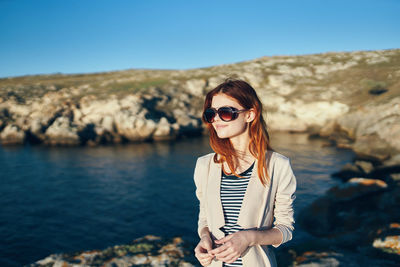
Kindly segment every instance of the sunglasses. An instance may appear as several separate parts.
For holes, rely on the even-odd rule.
[[[247,111],[247,109],[238,110],[237,108],[227,106],[225,107],[220,107],[219,109],[211,108],[207,108],[204,112],[203,116],[206,122],[211,123],[213,123],[216,115],[218,114],[218,115],[222,121],[228,122],[234,120],[238,117],[238,114],[242,112]]]

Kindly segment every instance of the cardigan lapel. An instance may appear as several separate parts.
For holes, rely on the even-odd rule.
[[[257,160],[254,164],[253,170],[245,193],[240,211],[237,222],[237,224],[243,227],[243,228],[256,227],[256,222],[258,218],[257,213],[258,215],[258,205],[255,203],[259,203],[262,197],[263,189],[258,177],[257,172]]]
[[[258,165],[258,160],[256,160],[254,164],[253,170],[245,193],[240,211],[237,223],[245,229],[249,228],[258,227],[262,219],[263,212],[266,204],[270,185],[268,184],[263,186],[259,178],[257,167]],[[266,155],[266,159],[268,166],[268,172],[270,175],[270,168],[269,164],[271,160],[272,152],[268,151]]]
[[[211,158],[210,167],[210,171],[208,185],[208,197],[209,201],[208,206],[211,212],[210,214],[213,219],[212,221],[215,227],[213,227],[215,232],[215,236],[218,238],[222,238],[225,234],[219,229],[225,225],[225,221],[223,212],[221,199],[220,194],[222,168],[220,163],[215,163]]]

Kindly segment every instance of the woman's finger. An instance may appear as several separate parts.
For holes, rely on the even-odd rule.
[[[209,250],[205,247],[204,246],[202,243],[200,243],[196,246],[195,251],[196,252],[203,253],[207,253],[208,251]]]
[[[209,260],[200,260],[201,265],[203,266],[207,266],[211,264],[212,259],[207,259]]]
[[[226,242],[231,239],[233,235],[231,234],[229,235],[228,235],[218,240],[213,241],[217,244],[222,244]]]
[[[213,257],[211,256],[207,253],[200,253],[202,252],[198,253],[195,254],[197,258],[202,259],[208,259]]]
[[[204,260],[212,260],[213,257],[207,254],[205,254],[200,257]]]
[[[232,250],[228,248],[228,249],[225,250],[215,255],[217,258],[218,259],[226,258],[227,257],[232,254]]]
[[[227,245],[225,244],[222,245],[210,251],[211,254],[215,255],[222,252],[223,251],[227,249]]]

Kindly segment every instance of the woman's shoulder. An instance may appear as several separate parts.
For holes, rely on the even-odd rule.
[[[210,158],[213,158],[215,154],[214,152],[210,153],[209,153],[201,156],[197,158],[197,162],[206,162],[210,160],[212,159]]]
[[[290,158],[278,152],[269,150],[268,152],[267,150],[267,157],[269,160],[269,162],[280,165],[283,164],[283,165],[288,164],[290,164]]]

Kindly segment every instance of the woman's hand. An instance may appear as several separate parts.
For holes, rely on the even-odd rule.
[[[249,247],[250,243],[249,231],[240,231],[229,235],[221,239],[215,241],[215,244],[220,245],[219,247],[214,249],[209,252],[217,258],[217,259],[227,263],[232,263],[238,259],[245,250]]]
[[[208,252],[212,250],[212,241],[210,235],[204,234],[206,235],[203,235],[200,241],[196,247],[194,251],[195,251],[195,255],[198,260],[202,266],[206,266],[210,265],[212,260],[215,257]]]

